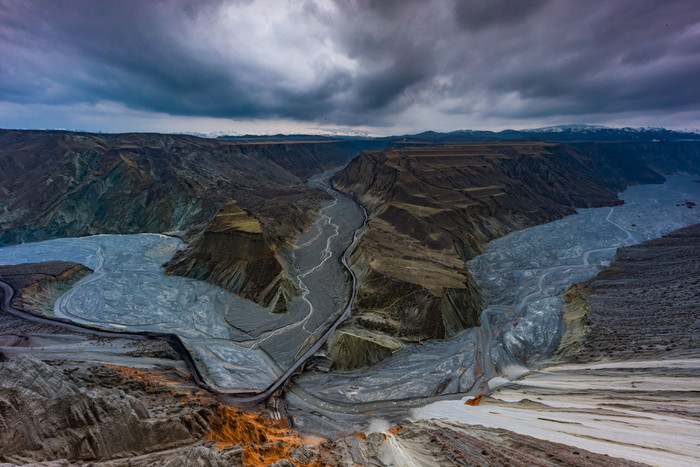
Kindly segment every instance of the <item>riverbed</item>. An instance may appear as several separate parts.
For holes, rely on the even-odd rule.
[[[563,329],[561,314],[562,298],[558,295],[573,283],[591,278],[612,259],[617,248],[647,240],[700,221],[700,208],[691,209],[685,204],[687,200],[700,205],[700,185],[687,176],[669,176],[665,184],[632,186],[620,195],[625,204],[613,207],[578,209],[577,214],[549,223],[514,232],[490,243],[484,253],[468,262],[468,266],[484,294],[486,304],[479,328],[467,330],[451,339],[408,346],[373,367],[342,374],[334,373],[306,372],[294,380],[301,390],[290,399],[301,406],[314,405],[318,399],[337,404],[332,409],[349,413],[392,406],[387,400],[399,401],[394,405],[415,406],[418,401],[428,402],[437,397],[459,394],[473,395],[490,391],[507,381],[518,377],[556,348]]]
[[[329,180],[334,170],[312,177],[308,184],[327,190],[335,199],[324,203],[310,231],[300,237],[292,251],[296,279],[303,294],[291,305],[288,314],[274,314],[252,302],[204,282],[182,277],[164,275],[162,266],[175,252],[187,247],[180,239],[158,234],[108,235],[61,239],[12,246],[0,249],[0,265],[55,260],[80,262],[95,272],[81,281],[58,299],[50,316],[117,331],[147,331],[178,334],[190,350],[207,384],[220,391],[247,393],[264,391],[296,360],[304,349],[313,344],[343,311],[349,291],[349,276],[340,261],[342,253],[352,241],[354,232],[362,223],[364,217],[360,208],[350,199],[330,189]]]

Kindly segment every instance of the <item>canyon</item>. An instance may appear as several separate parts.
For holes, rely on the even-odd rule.
[[[474,427],[461,418],[465,398],[477,397],[481,407],[498,406],[501,395],[538,376],[533,372],[551,357],[586,365],[630,350],[609,343],[632,340],[636,348],[655,348],[664,362],[675,334],[662,342],[639,340],[634,326],[622,336],[604,337],[610,307],[586,287],[575,285],[560,297],[568,285],[599,274],[612,290],[644,280],[603,276],[616,249],[697,222],[698,184],[672,173],[700,173],[697,143],[505,141],[435,145],[428,141],[366,151],[342,168],[362,148],[379,146],[379,142],[304,138],[204,139],[181,135],[111,135],[5,131],[3,157],[14,176],[4,174],[1,211],[3,245],[0,258],[0,279],[15,291],[11,306],[29,313],[20,318],[3,312],[0,371],[34,374],[33,383],[20,378],[0,391],[14,410],[1,415],[13,434],[2,443],[18,447],[3,459],[17,464],[62,458],[140,465],[163,462],[263,465],[286,459],[294,465],[497,462],[533,465],[555,456],[560,465],[635,465],[606,455],[626,457],[623,451],[573,443],[568,437],[558,444],[495,427]],[[226,406],[242,395],[262,393],[277,377],[285,377],[278,389],[255,401],[258,416]],[[39,418],[68,417],[76,422],[50,422],[56,430],[38,431],[21,410],[37,411],[40,406],[56,407]],[[132,447],[104,437],[104,419],[120,412],[119,432],[142,440]],[[676,357],[691,358],[696,331],[690,326]],[[691,298],[675,325],[692,319],[696,311]],[[83,434],[86,445],[57,433],[68,428]],[[77,414],[63,415],[72,400],[86,401]],[[648,259],[670,275],[683,268]],[[30,159],[37,185],[27,182],[25,159]],[[680,234],[671,241],[695,245],[693,235]],[[452,408],[454,417],[432,408],[431,401]],[[150,425],[158,439],[137,434]],[[66,389],[50,395],[43,388],[53,385]],[[177,335],[182,347],[174,346],[167,334]],[[124,202],[139,192],[144,200]],[[530,457],[517,458],[523,445]],[[655,313],[639,320],[655,322]]]
[[[115,135],[46,131],[0,130],[0,162],[4,169],[0,177],[0,245],[109,233],[166,233],[184,238],[191,246],[171,261],[169,273],[201,277],[263,305],[284,312],[290,296],[298,292],[289,277],[288,250],[297,238],[308,229],[327,194],[307,186],[304,181],[312,174],[344,163],[357,154],[356,145],[348,141],[330,140],[212,140],[183,135],[136,133]],[[221,224],[216,218],[227,204],[233,203],[252,215],[261,227],[250,254],[216,256],[197,238],[215,235],[219,244],[229,246],[250,240],[250,233],[232,226],[211,233],[210,224]]]
[[[351,319],[342,326],[330,349],[336,369],[347,370],[373,364],[401,348],[403,343],[449,338],[466,329],[478,325],[483,302],[465,263],[484,250],[487,243],[510,232],[573,214],[576,208],[619,204],[617,193],[632,184],[662,182],[659,159],[665,161],[664,169],[675,163],[679,171],[698,171],[697,158],[683,146],[657,144],[653,150],[635,144],[611,143],[586,144],[580,153],[576,146],[537,142],[496,142],[488,144],[461,143],[436,146],[424,145],[364,152],[333,178],[334,187],[355,197],[371,213],[368,226],[351,258],[351,265],[359,274],[358,298]]]

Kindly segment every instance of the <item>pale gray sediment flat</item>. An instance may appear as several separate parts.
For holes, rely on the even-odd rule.
[[[52,316],[118,331],[148,331],[178,334],[190,349],[207,383],[221,392],[259,392],[270,386],[297,357],[306,342],[313,343],[344,310],[348,285],[347,274],[339,259],[353,238],[353,233],[363,222],[362,210],[350,199],[338,193],[336,200],[325,203],[311,230],[299,239],[295,255],[299,285],[306,292],[294,302],[286,314],[274,314],[250,301],[201,281],[162,274],[162,264],[185,244],[178,239],[158,234],[108,235],[53,240],[0,248],[0,264],[15,264],[56,260],[79,262],[93,269],[94,273],[81,281],[56,301]],[[327,188],[331,171],[312,178],[309,184]]]
[[[578,210],[577,215],[512,233],[490,243],[482,254],[467,263],[484,294],[486,302],[481,328],[468,330],[452,339],[408,346],[373,367],[342,374],[311,371],[296,377],[294,382],[306,392],[330,404],[334,401],[339,404],[333,410],[351,412],[391,406],[386,400],[398,400],[397,407],[414,405],[400,401],[404,399],[431,401],[435,396],[455,394],[474,394],[487,392],[528,371],[529,367],[551,354],[558,344],[562,332],[561,307],[564,301],[559,294],[573,283],[589,279],[609,263],[618,248],[647,240],[700,221],[700,209],[688,209],[684,201],[700,202],[700,188],[692,177],[670,176],[665,184],[633,186],[620,195],[625,205]],[[311,397],[295,411],[295,400],[305,397],[301,391],[295,398],[289,398],[292,416],[307,427],[314,424],[313,416],[301,406],[314,403]],[[343,407],[354,406],[355,411]]]

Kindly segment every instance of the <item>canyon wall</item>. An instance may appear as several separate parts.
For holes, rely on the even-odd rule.
[[[357,151],[352,142],[329,139],[272,141],[268,140],[206,139],[186,135],[140,134],[97,134],[56,131],[32,131],[0,130],[0,162],[3,167],[0,177],[0,246],[57,238],[109,233],[157,232],[178,235],[192,244],[168,266],[168,272],[204,279],[282,312],[297,289],[289,279],[289,246],[310,226],[327,193],[307,186],[304,181],[313,173],[346,163]],[[253,238],[233,228],[217,229],[218,219],[227,217],[226,206],[233,201],[259,224],[260,233]],[[255,247],[250,249],[237,246],[241,241]]]
[[[696,152],[700,145],[695,143],[685,151],[673,149],[671,143],[598,143],[576,146],[557,143],[517,141],[507,142],[415,146],[364,152],[333,178],[336,188],[354,197],[369,210],[370,221],[350,259],[360,281],[352,316],[330,342],[329,355],[334,358],[336,369],[349,369],[376,362],[399,347],[401,342],[420,342],[426,339],[450,337],[466,328],[478,325],[482,303],[479,291],[463,262],[482,252],[488,242],[509,232],[574,214],[576,208],[621,204],[615,194],[631,183],[662,183],[664,178],[656,169],[673,153],[679,154],[679,163],[665,162],[666,166],[700,169]]]

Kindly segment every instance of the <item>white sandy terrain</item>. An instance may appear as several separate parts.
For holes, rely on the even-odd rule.
[[[475,407],[463,404],[466,398],[459,401],[442,401],[414,410],[413,419],[447,419],[475,425],[506,429],[538,438],[568,444],[594,452],[659,466],[698,466],[700,462],[700,358],[674,360],[609,362],[595,364],[569,364],[549,367],[544,371],[533,372],[503,387]]]

